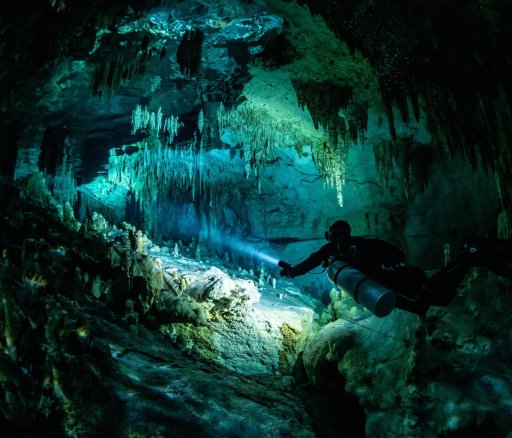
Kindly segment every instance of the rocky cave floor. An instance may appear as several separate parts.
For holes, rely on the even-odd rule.
[[[98,215],[86,224],[79,224],[66,206],[59,206],[43,188],[16,187],[2,183],[1,269],[0,370],[0,427],[3,436],[137,436],[316,437],[401,436],[463,436],[477,432],[506,438],[512,429],[511,322],[512,297],[510,283],[476,269],[448,308],[432,309],[424,319],[395,310],[388,318],[374,318],[341,293],[333,291],[327,308],[300,293],[291,283],[279,280],[276,288],[265,272],[257,277],[232,267],[184,256],[184,248],[159,248],[127,224],[114,228]]]
[[[100,215],[88,226],[80,227],[72,220],[63,220],[51,197],[47,193],[36,201],[19,196],[14,187],[3,187],[2,266],[2,300],[0,382],[4,390],[0,403],[2,436],[261,436],[312,436],[345,434],[335,422],[323,419],[329,411],[336,412],[344,400],[322,394],[303,381],[300,389],[291,374],[297,354],[296,345],[315,321],[314,300],[304,297],[292,286],[274,288],[268,283],[257,287],[258,279],[249,280],[250,273],[223,266],[222,271],[208,262],[173,254],[139,238],[128,225],[124,230],[108,225]]]

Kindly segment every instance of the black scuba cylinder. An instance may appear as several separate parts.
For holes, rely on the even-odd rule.
[[[336,261],[327,268],[327,275],[329,280],[336,286],[346,291],[353,297],[355,301],[363,306],[377,316],[382,317],[387,315],[396,307],[396,296],[393,291],[372,279],[362,272],[356,269],[344,261]]]

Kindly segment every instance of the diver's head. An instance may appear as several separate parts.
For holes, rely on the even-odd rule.
[[[339,221],[334,222],[325,233],[325,237],[327,241],[331,242],[346,238],[351,236],[351,228],[348,222],[341,220],[337,220]]]

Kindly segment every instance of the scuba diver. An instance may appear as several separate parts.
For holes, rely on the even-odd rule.
[[[302,275],[321,265],[326,268],[329,281],[350,293],[356,301],[378,316],[386,316],[396,307],[420,315],[425,315],[430,306],[447,306],[452,300],[461,282],[472,266],[485,267],[501,276],[512,280],[512,241],[484,238],[474,239],[464,244],[461,250],[454,260],[429,277],[423,270],[417,267],[409,266],[405,263],[405,254],[398,248],[383,240],[351,235],[350,223],[339,219],[325,232],[326,244],[303,261],[295,266],[280,260],[278,264],[282,269],[281,276],[292,278]]]

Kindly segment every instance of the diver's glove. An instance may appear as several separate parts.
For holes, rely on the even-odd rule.
[[[283,268],[280,272],[280,276],[283,277],[293,278],[294,277],[293,273],[293,269],[292,265],[288,263],[281,260],[281,261],[278,262],[278,266],[282,268]]]

